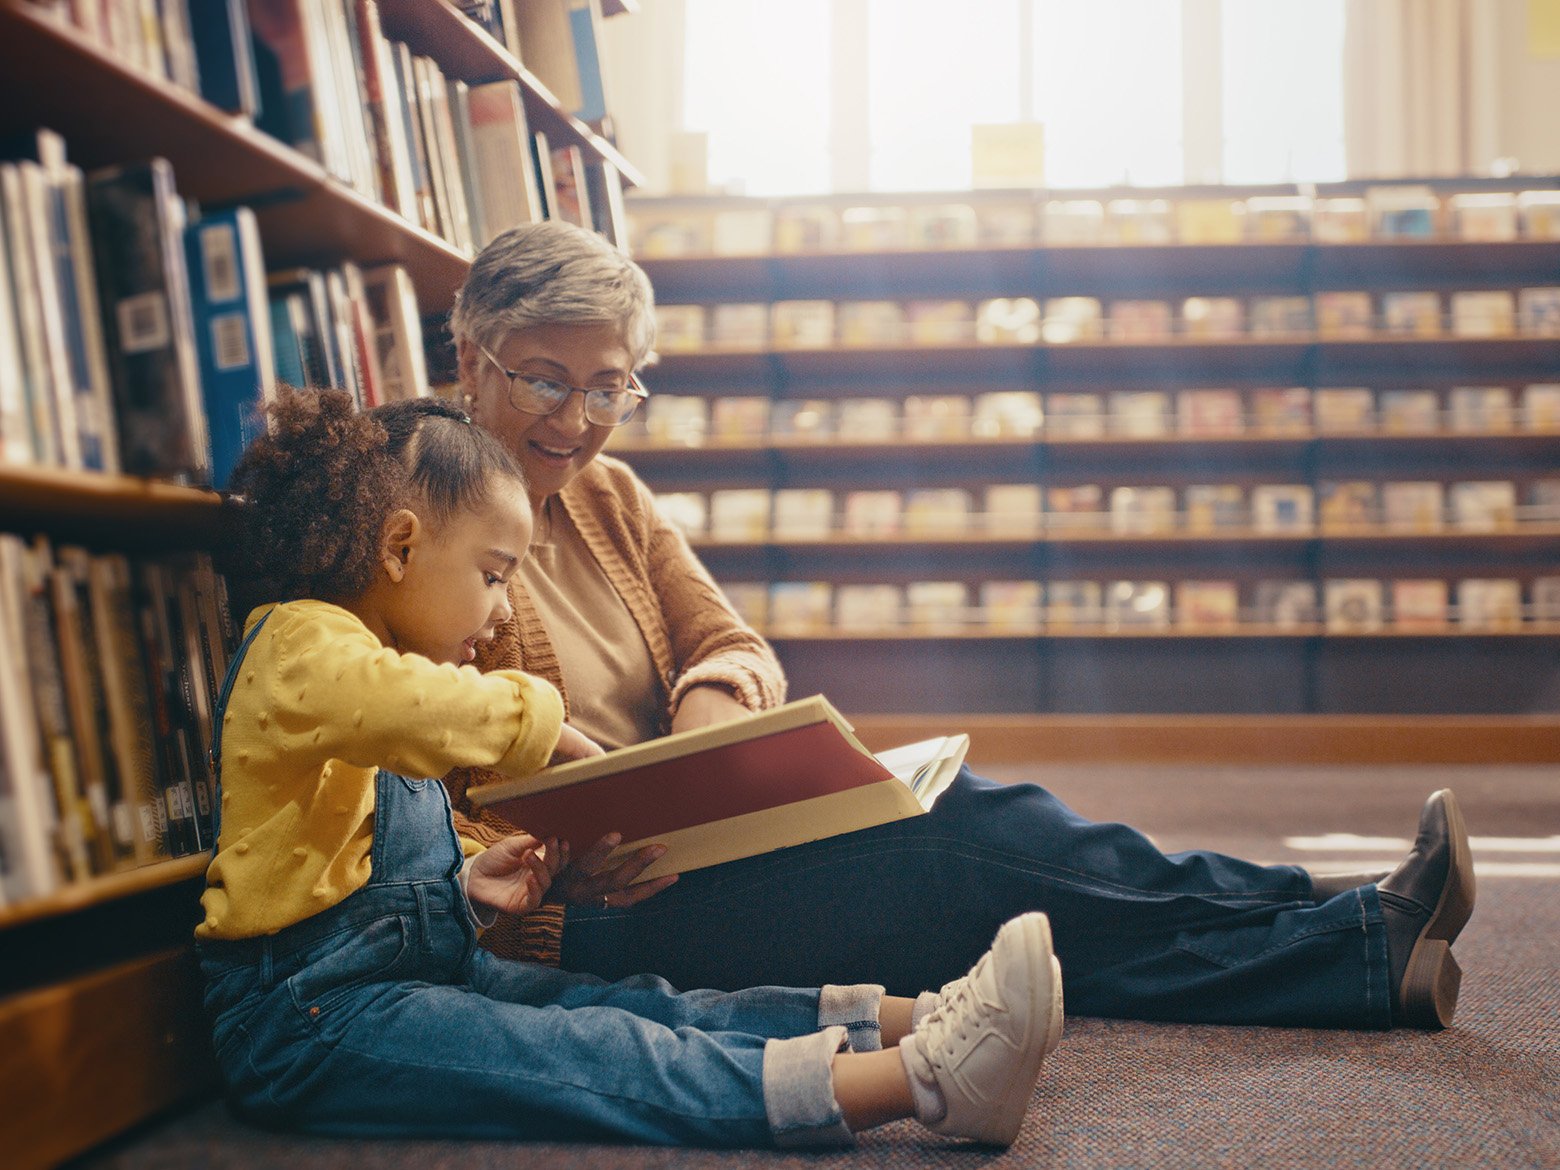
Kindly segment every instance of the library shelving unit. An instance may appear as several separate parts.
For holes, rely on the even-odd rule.
[[[978,502],[986,485],[1032,485],[1170,486],[1179,501],[1187,484],[1319,484],[1344,481],[1512,481],[1521,501],[1515,518],[1479,532],[1449,521],[1429,531],[1371,521],[1344,526],[1316,520],[1287,531],[1260,530],[1252,521],[1188,532],[1182,503],[1164,531],[1049,526],[1042,516],[1030,534],[986,534],[979,511],[952,535],[874,537],[836,534],[807,539],[692,540],[722,584],[966,582],[1030,580],[1234,581],[1242,598],[1239,619],[1198,626],[1168,615],[1161,626],[1021,624],[770,631],[796,693],[824,691],[852,713],[956,712],[1010,722],[1036,713],[1068,718],[1251,717],[1506,719],[1531,722],[1552,753],[1560,698],[1559,621],[1529,605],[1516,625],[1458,622],[1346,629],[1325,620],[1264,622],[1248,601],[1257,581],[1294,578],[1323,590],[1330,579],[1438,579],[1513,578],[1527,599],[1533,580],[1560,574],[1560,515],[1525,506],[1529,486],[1560,471],[1560,424],[1451,424],[1444,410],[1452,387],[1508,387],[1517,402],[1528,384],[1560,382],[1560,330],[1552,324],[1503,336],[1402,335],[1379,328],[1347,336],[1302,329],[1209,339],[1180,332],[1149,340],[1038,341],[785,345],[686,341],[664,352],[645,378],[656,394],[828,401],[1009,391],[1068,392],[1167,391],[1171,411],[1160,433],[1075,436],[1046,422],[1031,436],[913,438],[901,433],[871,442],[783,433],[681,440],[627,433],[610,446],[660,492],[809,488],[832,490],[963,488]],[[1378,299],[1388,292],[1506,291],[1560,285],[1560,238],[1466,241],[1445,235],[1325,243],[1313,238],[1216,243],[896,244],[810,252],[748,246],[744,252],[641,255],[661,305],[719,305],[811,300],[842,302],[1092,297],[1100,300],[1283,297],[1353,289]],[[649,223],[806,207],[901,206],[1027,201],[1037,214],[1049,199],[1235,199],[1261,195],[1361,196],[1367,183],[1290,187],[880,195],[764,200],[708,196],[630,200],[638,246]],[[1416,433],[1393,433],[1372,417],[1361,425],[1264,429],[1250,424],[1251,392],[1261,387],[1431,389],[1442,413]],[[1248,421],[1230,436],[1184,434],[1174,412],[1180,389],[1234,388]],[[1425,183],[1440,195],[1556,187],[1545,178]]]
[[[65,885],[47,897],[0,906],[0,1094],[6,1101],[3,1135],[8,1166],[55,1165],[190,1097],[217,1090],[191,940],[207,858],[200,854]],[[181,88],[141,72],[32,3],[0,0],[0,135],[27,136],[44,126],[64,136],[71,162],[87,170],[161,155],[172,163],[180,196],[204,204],[246,203],[257,213],[268,266],[395,262],[407,268],[424,315],[446,313],[470,263],[450,244],[329,176],[319,164]],[[212,492],[130,477],[0,465],[0,514],[5,531],[131,555],[216,548],[228,529],[227,502]],[[518,79],[532,128],[616,169],[629,187],[641,179],[612,144],[561,106],[535,75],[447,0],[379,0],[384,33],[434,60],[448,76],[470,82]],[[635,5],[620,1],[607,12],[631,11]]]

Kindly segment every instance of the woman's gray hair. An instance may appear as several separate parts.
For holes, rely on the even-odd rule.
[[[602,236],[563,221],[549,220],[513,228],[497,237],[478,253],[451,312],[450,327],[457,342],[464,337],[493,348],[508,332],[535,326],[611,323],[619,326],[637,367],[649,353],[654,341],[654,299],[650,283],[641,268]]]

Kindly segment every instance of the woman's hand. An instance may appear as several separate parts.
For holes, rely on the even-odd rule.
[[[539,907],[559,871],[567,861],[567,849],[552,838],[544,843],[529,834],[517,833],[505,838],[475,857],[467,876],[467,895],[469,900],[504,913],[522,915]]]
[[[605,865],[609,856],[622,841],[620,833],[610,833],[558,873],[552,887],[552,899],[573,904],[620,908],[634,905],[658,893],[677,881],[678,875],[672,874],[636,884],[636,879],[652,863],[665,854],[665,846],[654,844],[642,847],[611,867]]]
[[[671,723],[671,730],[675,733],[750,716],[752,712],[735,698],[731,691],[719,685],[702,684],[690,688],[682,697]]]
[[[564,724],[561,729],[559,739],[556,745],[551,759],[551,763],[559,763],[571,760],[604,754],[604,749],[599,745],[568,724]]]

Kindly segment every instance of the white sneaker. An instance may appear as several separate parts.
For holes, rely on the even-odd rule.
[[[1048,918],[1039,912],[1024,914],[1002,925],[991,948],[965,976],[944,986],[935,1007],[922,1019],[908,1045],[912,1074],[939,1091],[945,1108],[942,1118],[927,1125],[935,1132],[1007,1147],[1016,1139],[1044,1058],[1060,1041],[1063,1024],[1061,968],[1053,953]]]

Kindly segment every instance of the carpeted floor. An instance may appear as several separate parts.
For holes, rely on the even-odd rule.
[[[513,1167],[712,1170],[751,1166],[905,1170],[940,1167],[1285,1168],[1560,1168],[1560,784],[1560,773],[1551,768],[1176,768],[1074,766],[992,770],[1001,780],[1039,779],[1091,817],[1124,820],[1152,833],[1165,849],[1210,847],[1267,861],[1283,860],[1342,870],[1394,859],[1406,846],[1424,796],[1435,787],[1454,786],[1466,811],[1480,877],[1478,910],[1456,949],[1466,975],[1457,1026],[1446,1033],[1345,1033],[1287,1029],[1198,1027],[1070,1018],[1064,1044],[1048,1062],[1018,1144],[1005,1153],[945,1142],[906,1122],[865,1134],[852,1152],[810,1155],[649,1149],[634,1146],[317,1140],[272,1135],[241,1126],[214,1103],[168,1118],[80,1162],[81,1170],[286,1167],[290,1170]]]

